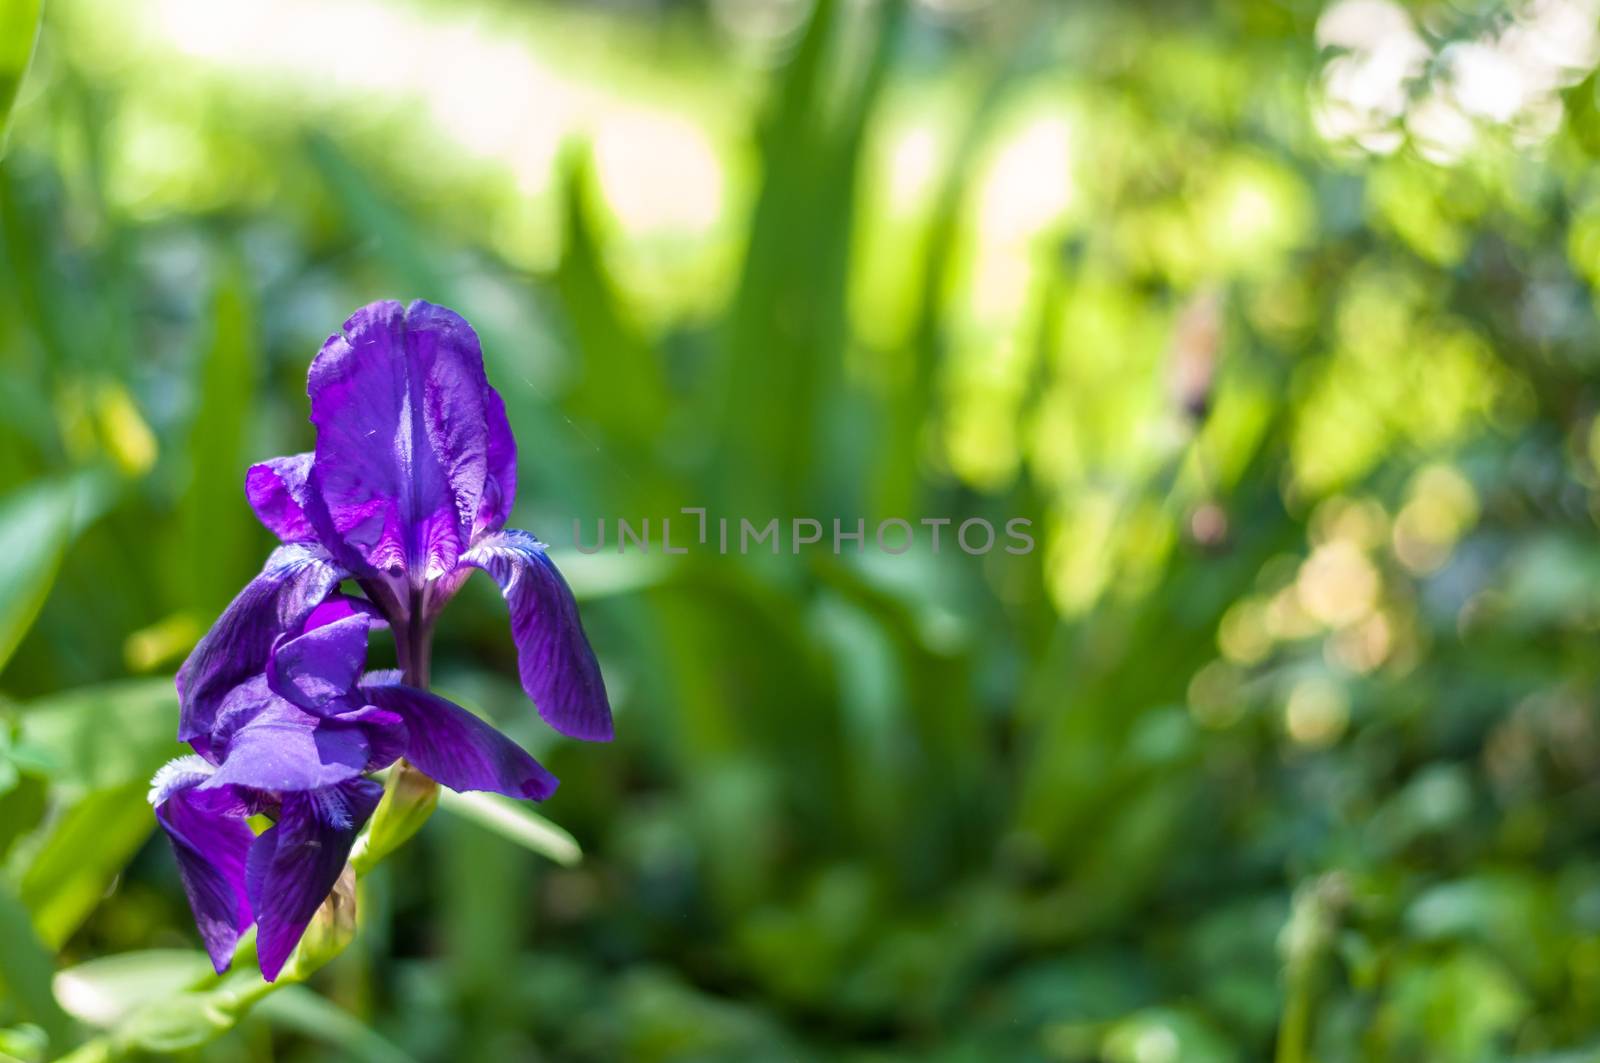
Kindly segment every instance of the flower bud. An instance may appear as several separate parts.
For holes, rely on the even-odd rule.
[[[347,863],[329,895],[314,914],[281,978],[290,981],[302,980],[335,958],[352,940],[356,931],[356,879],[354,869]]]
[[[438,802],[439,788],[436,782],[402,759],[395,766],[388,777],[384,795],[372,817],[366,838],[350,859],[357,872],[365,873],[412,837],[430,817]]]
[[[1222,342],[1223,304],[1220,290],[1208,287],[1189,299],[1182,308],[1175,325],[1170,358],[1170,386],[1177,405],[1192,425],[1198,426],[1204,422],[1210,409]]]

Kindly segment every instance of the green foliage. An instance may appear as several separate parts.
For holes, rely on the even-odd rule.
[[[175,540],[169,571],[191,583],[190,600],[209,617],[226,605],[234,585],[241,585],[255,573],[257,539],[251,514],[238,505],[237,469],[249,464],[246,448],[250,423],[249,406],[257,385],[255,378],[260,362],[250,301],[252,297],[239,264],[228,263],[216,288],[208,315],[213,330],[197,363],[194,415],[183,452],[192,464],[188,488],[180,505],[185,533]]]
[[[51,955],[34,932],[27,909],[5,890],[0,890],[0,968],[0,983],[6,991],[7,997],[16,1003],[20,1018],[38,1023],[58,1044],[64,1040],[68,1029],[68,1021],[52,994],[51,979],[53,965]]]
[[[74,1018],[88,1025],[101,1028],[111,1028],[125,1021],[139,1008],[183,992],[204,982],[211,973],[211,963],[203,953],[187,950],[163,949],[123,953],[91,960],[59,972],[54,979],[54,995]]]
[[[371,1031],[358,1020],[308,989],[292,986],[266,997],[259,1009],[261,1015],[275,1026],[319,1041],[338,1051],[342,1058],[367,1063],[413,1063],[415,1058]]]
[[[103,896],[112,881],[154,829],[144,798],[145,784],[137,783],[96,793],[79,802],[42,830],[39,848],[22,852],[24,869],[19,876],[19,893],[33,916],[41,937],[57,948],[74,933]]]
[[[0,8],[0,154],[3,154],[10,115],[24,76],[27,72],[33,53],[43,7],[43,0],[7,0]]]
[[[21,715],[20,738],[48,773],[60,799],[74,800],[99,793],[147,783],[157,767],[183,752],[168,726],[177,709],[176,693],[168,678],[119,681],[77,688],[32,701]]]
[[[531,810],[525,802],[518,802],[493,794],[440,791],[439,806],[524,848],[542,855],[561,865],[574,865],[581,859],[581,852],[576,841],[568,832]]]
[[[71,529],[75,489],[71,480],[38,484],[16,492],[0,503],[0,556],[4,559],[0,574],[0,661],[0,668],[4,667],[34,619],[51,586]]]

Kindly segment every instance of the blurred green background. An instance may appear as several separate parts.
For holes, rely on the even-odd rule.
[[[284,991],[191,1059],[637,1060],[1574,1061],[1600,1059],[1600,169],[1600,5],[1591,0],[1101,2],[792,0],[553,2],[50,0],[0,173],[0,1058],[52,1059],[116,1017],[197,939],[143,787],[174,746],[173,669],[271,546],[241,497],[249,462],[310,447],[304,372],[320,341],[369,299],[427,297],[473,320],[521,444],[519,525],[551,541],[579,596],[618,711],[614,746],[559,742],[520,695],[502,607],[489,580],[473,581],[443,619],[435,684],[522,740],[564,780],[542,811],[585,850],[568,866],[446,812],[364,884],[360,937],[305,990]],[[672,517],[685,505],[729,517],[1032,519],[1034,553],[855,553],[576,555],[571,522]],[[0,102],[17,86],[36,3],[0,0]]]

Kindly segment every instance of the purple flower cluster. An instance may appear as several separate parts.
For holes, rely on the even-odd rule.
[[[473,714],[426,690],[431,629],[441,610],[475,567],[496,580],[508,605],[522,685],[550,726],[571,737],[605,741],[612,736],[610,705],[571,592],[535,537],[503,527],[515,495],[516,450],[501,398],[487,382],[477,336],[460,316],[440,306],[385,301],[358,310],[313,360],[307,380],[316,450],[254,465],[245,484],[256,516],[283,542],[192,651],[177,677],[181,713],[178,737],[196,751],[165,766],[152,781],[150,800],[172,843],[201,936],[218,972],[227,966],[241,934],[255,923],[262,974],[275,979],[343,869],[357,835],[378,805],[383,788],[366,776],[402,759],[446,787],[541,800],[553,793],[557,781],[527,753]],[[369,631],[392,630],[401,671],[365,671]],[[246,821],[257,814],[273,821],[259,836]],[[340,589],[349,580],[361,595]]]

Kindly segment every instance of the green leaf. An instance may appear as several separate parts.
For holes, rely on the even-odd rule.
[[[48,1034],[35,1024],[21,1024],[13,1027],[0,1028],[0,1063],[39,1063],[47,1058]]]
[[[819,0],[775,87],[759,134],[764,175],[749,224],[749,240],[735,298],[728,310],[717,399],[721,406],[715,463],[722,494],[717,501],[755,513],[804,512],[807,494],[825,478],[853,478],[860,462],[831,458],[843,436],[828,419],[840,411],[828,399],[846,392],[842,351],[847,350],[847,279],[858,182],[857,168],[864,126],[878,95],[904,6],[903,0],[878,5],[872,21],[846,26],[841,2]]]
[[[460,306],[452,271],[439,268],[440,251],[418,227],[415,217],[387,198],[365,170],[355,164],[331,138],[315,132],[305,140],[307,157],[354,230],[367,234],[381,256],[384,267],[413,294]]]
[[[52,957],[35,934],[28,912],[9,891],[0,886],[0,989],[15,1000],[23,1016],[45,1028],[54,1044],[63,1047],[70,1027],[69,1021],[52,994],[51,979],[54,969]]]
[[[238,503],[246,461],[244,450],[257,367],[261,362],[250,292],[241,267],[235,265],[226,270],[214,293],[211,309],[210,343],[199,359],[195,413],[188,436],[192,476],[181,506],[184,533],[172,541],[177,548],[168,560],[176,579],[189,581],[191,603],[217,613],[227,602],[233,588],[247,581],[254,573],[257,528],[248,508]]]
[[[458,793],[441,789],[439,807],[459,816],[564,866],[574,866],[581,858],[581,849],[571,834],[533,811],[524,804],[498,795],[480,792]]]
[[[56,824],[25,866],[20,885],[21,900],[33,914],[35,928],[47,943],[58,947],[66,941],[104,896],[108,887],[155,827],[155,819],[145,799],[146,785],[142,780],[117,789],[95,793],[73,807]]]
[[[33,623],[52,585],[71,530],[75,490],[73,481],[58,480],[39,483],[14,493],[0,503],[0,670],[2,670]],[[5,33],[0,29],[0,51],[4,48]],[[0,0],[1,12],[8,0]]]
[[[3,154],[5,135],[9,127],[9,118],[22,81],[31,62],[41,22],[43,0],[0,0],[0,154]]]
[[[154,819],[145,798],[149,778],[164,761],[185,751],[171,738],[176,712],[175,695],[169,679],[147,679],[84,687],[32,703],[22,712],[19,729],[22,746],[48,766],[53,796],[65,809],[42,837],[32,837],[19,844],[11,861],[20,875],[20,892],[42,938],[53,944],[63,943],[97,905],[108,885],[154,829]]]
[[[84,1023],[101,1028],[109,1028],[127,1019],[136,1009],[156,1000],[183,992],[212,974],[211,964],[204,954],[194,950],[158,949],[123,953],[92,960],[61,971],[54,978],[55,997],[66,1012]]]
[[[4,858],[16,840],[34,829],[42,819],[46,810],[47,783],[39,775],[20,773],[16,785],[0,797],[0,859]]]
[[[269,996],[292,987],[292,976],[286,975],[275,983],[266,983],[255,968],[253,930],[242,939],[231,970],[218,978],[211,977],[208,960],[199,952],[156,950],[128,954],[92,962],[65,971],[57,983],[76,1011],[95,1024],[110,1024],[108,1033],[82,1046],[68,1058],[74,1063],[119,1059],[138,1052],[177,1053],[203,1046],[234,1027],[247,1012]]]
[[[206,1044],[235,1025],[236,1016],[215,1006],[210,994],[185,993],[179,995],[155,999],[135,1011],[117,1033],[117,1040],[132,1047],[165,1054],[180,1052]]]
[[[258,1013],[274,1025],[324,1042],[340,1051],[341,1058],[378,1063],[414,1063],[414,1058],[364,1025],[348,1013],[305,987],[289,986],[265,998],[258,1007]]]
[[[175,1053],[204,1045],[230,1029],[261,999],[287,986],[287,982],[265,983],[251,963],[248,970],[236,957],[235,967],[221,978],[218,984],[203,989],[173,993],[153,999],[138,1007],[113,1031],[112,1042],[124,1050],[128,1048],[161,1053]]]
[[[593,223],[595,208],[591,201],[593,181],[588,153],[574,149],[563,159],[561,196],[567,236],[554,278],[576,350],[579,379],[570,400],[570,407],[589,420],[605,427],[609,434],[648,445],[657,435],[667,408],[660,360],[632,321],[607,269]]]
[[[21,743],[48,760],[57,792],[70,798],[136,783],[144,784],[163,763],[188,751],[173,739],[177,716],[176,694],[172,679],[163,677],[122,681],[78,688],[30,703],[21,714]]]
[[[551,558],[560,570],[578,600],[584,602],[637,593],[660,585],[672,575],[675,569],[672,558],[655,555],[636,555],[622,556],[613,552],[588,554],[568,549],[551,551]],[[690,519],[686,541],[692,541],[695,526]],[[673,536],[676,543],[680,533],[675,530]]]

